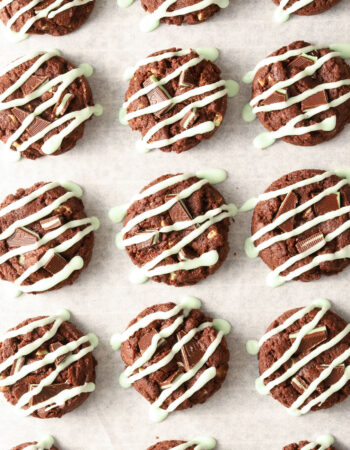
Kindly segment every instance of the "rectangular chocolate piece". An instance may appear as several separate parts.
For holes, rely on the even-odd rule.
[[[49,77],[45,76],[32,75],[21,87],[23,94],[26,96],[32,93],[44,83],[48,78]]]
[[[335,210],[338,210],[340,207],[340,193],[333,193],[335,194],[330,194],[324,197],[318,202],[313,206],[316,214],[319,216]]]
[[[24,123],[22,122],[28,117],[29,113],[17,107],[15,107],[11,109],[12,114],[15,116],[20,123]]]
[[[138,344],[139,349],[142,355],[147,349],[148,349],[152,342],[153,336],[157,334],[157,333],[156,329],[152,328],[153,329],[150,329],[148,333],[147,333],[139,339]]]
[[[181,348],[181,354],[185,369],[187,373],[201,358],[205,354],[199,346],[196,340],[194,338],[190,341]],[[186,331],[179,331],[177,335],[178,340],[182,339],[186,335]]]
[[[20,359],[15,360],[11,367],[10,375],[12,376],[13,375],[20,371],[22,367],[23,367],[25,362],[25,358],[23,357],[18,358]]]
[[[135,236],[144,234],[145,233],[152,233],[153,231],[154,235],[151,238],[147,240],[136,244],[137,249],[142,249],[150,247],[157,244],[159,240],[159,234],[158,230],[145,230],[141,232],[135,234]]]
[[[194,87],[196,86],[195,79],[195,75],[193,71],[193,68],[189,68],[181,72],[179,80],[179,85],[183,87]]]
[[[281,102],[285,102],[286,101],[288,97],[286,89],[284,92],[280,90],[279,91],[275,91],[273,94],[263,101],[264,106],[265,105],[268,105]]]
[[[50,273],[52,275],[53,275],[59,272],[67,265],[67,261],[57,253],[54,253],[54,254],[50,259],[44,266],[44,269]]]
[[[66,112],[70,104],[74,98],[75,97],[73,94],[67,93],[63,95],[62,95],[58,102],[56,104],[53,110],[53,114],[56,116],[63,116]]]
[[[159,382],[161,389],[166,389],[172,386],[173,381],[179,376],[184,373],[182,369],[180,368],[178,368],[175,372],[166,379],[163,381]]]
[[[154,105],[169,99],[172,97],[170,95],[163,86],[157,86],[149,92],[147,94],[148,99],[150,103],[150,105]],[[158,82],[157,78],[153,75],[143,83],[143,87],[146,87],[154,83]],[[154,113],[157,117],[160,117],[166,112],[171,108],[168,106]]]
[[[316,108],[323,105],[327,105],[328,101],[327,94],[325,90],[322,91],[317,93],[313,95],[302,101],[301,105],[302,109],[302,111],[305,111],[311,109]]]
[[[192,216],[183,200],[179,200],[174,206],[172,206],[168,212],[174,224],[175,223],[180,221],[184,221],[193,220]],[[172,199],[175,195],[169,195],[164,198],[166,202]]]
[[[299,347],[298,352],[297,350],[296,355],[305,355],[311,352],[314,348],[318,347],[321,343],[327,340],[328,334],[326,325],[316,328],[308,333],[302,340]],[[296,339],[299,333],[294,333],[289,335],[289,337],[293,343]]]
[[[41,392],[30,399],[29,405],[34,406],[45,401],[50,399],[58,394],[62,391],[68,388],[68,385],[65,383],[57,383],[59,384],[54,384],[46,386],[44,386]],[[37,385],[31,385],[30,390],[34,389]]]
[[[288,64],[289,69],[290,68],[292,67],[300,70],[301,71],[305,69],[309,66],[313,65],[315,62],[316,57],[312,58],[313,57],[308,57],[303,55],[299,55]]]
[[[42,131],[50,125],[50,122],[49,122],[45,120],[40,117],[35,117],[34,121],[29,125],[27,129],[28,133],[32,136],[34,136]]]
[[[291,191],[286,196],[281,204],[281,205],[275,218],[276,219],[283,214],[294,209],[298,203],[298,199],[295,193]],[[293,230],[294,222],[294,216],[291,218],[279,225],[279,228],[284,232],[289,232]]]
[[[309,386],[305,381],[304,379],[299,376],[295,376],[297,377],[292,378],[291,383],[294,388],[298,393],[303,394]]]
[[[55,362],[56,366],[60,364],[61,362],[65,360],[67,356],[71,355],[71,352],[67,352],[67,353],[60,356],[56,358]],[[64,345],[58,342],[56,342],[51,344],[50,344],[49,348],[51,353],[55,351],[59,348],[63,346]]]
[[[319,232],[318,232],[304,239],[300,240],[296,243],[296,247],[299,253],[302,253],[314,247],[320,243],[326,244],[323,233]]]
[[[23,227],[21,228],[17,228],[15,231],[6,241],[9,248],[13,248],[25,246],[33,244],[37,242],[39,238],[39,236],[35,233]]]
[[[58,215],[56,215],[40,221],[41,228],[42,227],[45,231],[49,231],[55,229],[59,227],[63,224],[63,220],[62,216]]]
[[[193,108],[185,114],[185,115],[180,122],[180,126],[184,129],[187,129],[192,127],[198,118],[199,117],[199,113],[195,112],[197,111],[197,108]]]

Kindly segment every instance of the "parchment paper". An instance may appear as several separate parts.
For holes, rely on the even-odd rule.
[[[151,282],[138,286],[130,284],[128,277],[133,265],[125,253],[118,251],[114,245],[115,233],[121,228],[108,221],[108,208],[127,201],[147,183],[162,174],[222,166],[229,171],[229,179],[219,187],[228,201],[240,205],[247,199],[263,191],[273,180],[290,171],[305,168],[329,169],[349,164],[350,127],[330,143],[312,148],[295,147],[281,142],[264,151],[256,150],[252,144],[253,138],[264,129],[258,121],[246,125],[240,117],[242,107],[248,101],[250,88],[242,84],[240,95],[229,101],[228,112],[221,128],[214,138],[181,155],[154,152],[139,156],[134,147],[139,134],[119,124],[117,116],[127,85],[121,78],[123,69],[154,51],[174,46],[189,47],[215,46],[220,49],[219,63],[225,78],[239,79],[261,59],[276,49],[297,39],[304,39],[315,44],[349,41],[349,0],[345,0],[325,14],[309,18],[295,17],[283,25],[274,24],[272,17],[275,7],[271,0],[232,0],[229,7],[204,24],[179,28],[163,25],[151,34],[139,33],[138,24],[144,13],[138,1],[126,11],[119,9],[115,1],[97,0],[96,8],[87,24],[74,34],[59,38],[38,36],[15,45],[6,39],[3,26],[0,30],[0,66],[33,50],[59,48],[72,63],[90,62],[96,70],[90,81],[96,102],[103,103],[105,115],[88,123],[84,138],[74,150],[58,157],[47,157],[34,162],[25,160],[15,164],[0,161],[0,197],[41,180],[72,179],[84,187],[84,200],[87,212],[100,218],[102,228],[97,232],[93,258],[88,268],[74,285],[55,292],[32,296],[27,294],[13,300],[0,285],[1,305],[0,328],[2,332],[27,317],[54,313],[64,306],[72,312],[72,320],[86,332],[94,331],[102,339],[95,355],[99,363],[96,391],[82,407],[60,419],[43,420],[19,417],[14,408],[3,401],[0,405],[0,448],[5,450],[19,443],[36,439],[47,433],[53,434],[61,450],[143,450],[159,439],[188,439],[205,434],[217,437],[219,449],[259,450],[278,449],[297,440],[316,438],[320,433],[331,432],[337,437],[337,449],[350,448],[349,421],[350,399],[332,409],[298,418],[290,417],[285,408],[269,397],[262,397],[255,391],[254,382],[257,375],[257,361],[245,352],[246,339],[260,337],[269,323],[286,309],[309,304],[315,297],[324,296],[334,301],[334,309],[350,321],[349,271],[334,277],[311,283],[292,282],[276,289],[266,287],[264,280],[269,270],[260,259],[249,260],[242,250],[244,239],[249,235],[251,214],[239,215],[230,229],[231,252],[224,266],[213,276],[192,288],[175,288]],[[185,411],[171,414],[165,422],[155,425],[148,418],[149,403],[132,389],[124,391],[117,382],[122,366],[120,355],[109,348],[109,339],[114,332],[123,330],[131,319],[147,306],[180,298],[186,294],[194,295],[203,300],[203,310],[215,317],[228,318],[233,328],[228,340],[231,352],[230,372],[222,389],[204,405]]]

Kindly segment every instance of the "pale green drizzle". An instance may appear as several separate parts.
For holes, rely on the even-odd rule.
[[[51,436],[45,436],[38,444],[30,445],[26,446],[25,448],[28,450],[49,450],[54,444],[54,438]]]

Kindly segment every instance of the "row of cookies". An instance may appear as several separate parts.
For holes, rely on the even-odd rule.
[[[226,179],[228,173],[221,169],[211,169],[189,173],[162,176],[150,183],[128,202],[112,208],[108,215],[113,222],[125,222],[115,241],[118,248],[125,250],[136,267],[130,278],[133,283],[142,283],[150,279],[178,287],[195,284],[217,271],[229,254],[229,228],[232,217],[254,209],[251,228],[252,234],[245,242],[245,252],[251,258],[259,256],[272,270],[266,279],[269,286],[279,286],[290,280],[309,281],[339,273],[349,264],[350,250],[350,170],[345,168],[334,171],[312,170],[299,170],[283,176],[271,184],[264,193],[247,201],[238,209],[233,203],[227,203],[215,186]],[[78,185],[69,181],[41,182],[6,197],[0,205],[0,278],[13,284],[15,296],[24,293],[38,293],[60,288],[73,283],[90,261],[93,251],[94,233],[99,227],[99,218],[86,216],[81,198],[83,193]]]
[[[216,446],[216,442],[213,438],[207,437],[201,437],[188,441],[165,441],[159,442],[149,447],[147,450],[171,450],[169,449],[178,450],[213,450]],[[314,442],[304,441],[297,443],[290,444],[284,447],[283,450],[310,450],[314,449],[323,450],[337,450],[331,445],[335,442],[333,436],[329,435],[319,436]],[[21,450],[25,449],[30,450],[58,450],[58,448],[54,446],[55,442],[52,436],[47,436],[39,442],[26,443],[12,448],[11,450]]]
[[[266,148],[279,139],[295,145],[310,146],[330,140],[339,134],[350,120],[350,67],[344,60],[350,57],[350,44],[335,44],[328,47],[311,45],[301,40],[280,49],[259,63],[254,70],[247,73],[242,80],[246,83],[252,83],[252,101],[243,108],[242,116],[245,121],[253,121],[257,116],[268,131],[260,134],[254,141],[256,148]],[[182,50],[174,48],[155,53],[125,71],[124,78],[131,80],[120,113],[120,122],[141,133],[142,138],[137,144],[138,151],[145,153],[158,148],[165,152],[173,151],[179,153],[194,147],[204,140],[211,138],[223,122],[227,106],[227,98],[236,96],[240,86],[233,80],[221,80],[221,70],[213,63],[219,57],[216,48],[186,49]],[[72,149],[83,135],[85,122],[93,116],[100,116],[104,110],[101,105],[94,105],[91,90],[86,78],[93,73],[92,67],[88,64],[81,64],[77,68],[62,58],[58,49],[46,52],[35,52],[12,63],[0,72],[0,138],[4,145],[3,154],[12,160],[18,160],[22,156],[33,160],[45,155],[58,155]]]
[[[0,19],[4,24],[9,35],[16,40],[23,40],[30,34],[48,34],[56,36],[61,36],[74,31],[84,24],[94,8],[95,0],[57,0],[51,4],[43,0],[34,0],[28,4],[20,0],[2,0],[0,7]],[[226,8],[229,4],[229,0],[202,0],[195,3],[188,1],[183,3],[176,0],[144,0],[140,3],[148,13],[142,21],[140,27],[142,31],[151,31],[158,27],[161,22],[163,23],[180,25],[184,23],[189,24],[196,24],[206,21],[222,8]],[[310,15],[322,13],[337,4],[341,0],[273,0],[278,6],[275,15],[276,21],[281,22],[288,20],[291,14]],[[119,7],[129,7],[134,0],[118,0]]]

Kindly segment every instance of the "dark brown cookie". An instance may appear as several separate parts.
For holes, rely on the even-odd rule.
[[[207,180],[198,178],[191,174],[179,174],[177,175],[165,175],[152,182],[141,191],[140,200],[136,200],[127,209],[123,230],[118,236],[117,245],[121,248],[125,248],[130,258],[140,269],[135,271],[133,281],[138,283],[143,282],[150,278],[155,281],[162,282],[175,286],[182,286],[195,284],[212,274],[219,268],[226,259],[229,249],[228,237],[229,225],[229,218],[235,216],[237,209],[233,204],[226,205],[223,197]],[[157,191],[145,197],[141,194],[153,188]],[[176,201],[175,195],[183,197]],[[142,220],[145,215],[150,216],[146,219]]]
[[[268,328],[264,337],[260,340],[258,357],[260,377],[256,384],[259,393],[270,394],[284,406],[290,408],[290,412],[295,415],[300,415],[312,411],[329,408],[345,399],[350,393],[349,369],[350,359],[350,332],[349,325],[340,317],[329,309],[331,305],[327,300],[316,300],[311,306],[303,309],[294,309],[286,312],[276,319]],[[247,348],[251,354],[257,351],[250,351],[255,344],[252,340],[253,345],[249,342]],[[300,332],[302,340],[297,340]]]
[[[224,381],[228,370],[229,352],[224,335],[230,331],[230,326],[226,321],[209,318],[199,310],[200,304],[198,299],[190,297],[183,300],[181,304],[168,303],[155,305],[144,310],[135,319],[131,321],[127,330],[121,335],[115,335],[111,341],[113,348],[118,348],[121,344],[121,356],[125,364],[125,370],[119,379],[123,388],[131,385],[152,404],[150,412],[152,419],[156,421],[164,420],[168,413],[174,410],[182,410],[203,403],[219,389]],[[149,348],[155,341],[159,343],[154,350]]]
[[[274,91],[273,86],[280,82],[286,82],[299,74],[306,69],[314,71],[312,66],[319,63],[321,58],[332,52],[331,48],[323,48],[304,52],[300,49],[300,54],[295,55],[276,62],[265,65],[256,72],[252,88],[252,100],[259,96],[259,101],[253,105],[261,109],[256,110],[258,119],[270,133],[263,134],[256,139],[255,146],[263,148],[273,143],[276,138],[280,137],[286,142],[294,145],[309,146],[320,144],[333,138],[341,132],[350,120],[350,100],[347,95],[350,91],[350,85],[344,85],[332,88],[328,87],[316,93],[317,86],[329,83],[336,83],[342,80],[350,80],[350,67],[340,55],[324,61],[320,68],[309,77],[305,71],[305,76],[285,88]],[[292,50],[307,48],[311,44],[301,41],[297,41],[271,54],[270,57],[283,55]],[[320,107],[325,107],[328,103],[327,109],[309,117],[310,112]],[[307,92],[310,96],[302,101],[292,100],[298,96]],[[329,106],[335,101],[343,96],[342,103],[337,106]],[[277,107],[275,104],[288,101],[292,103],[288,106]],[[299,135],[298,127],[306,128],[304,133]],[[291,129],[292,120],[297,121],[295,127]],[[271,133],[278,132],[283,134],[280,136],[275,136]]]
[[[73,148],[84,133],[85,121],[93,115],[98,115],[102,113],[100,105],[94,105],[91,90],[86,77],[92,75],[92,68],[86,63],[76,68],[60,56],[60,51],[54,50],[47,52],[36,52],[25,58],[18,60],[6,68],[4,74],[0,76],[0,138],[6,147],[2,152],[13,159],[22,155],[29,159],[35,159],[49,154],[58,155],[64,153]],[[18,88],[13,91],[14,84]],[[66,132],[69,125],[70,131]]]
[[[95,1],[91,0],[83,4],[68,8],[68,5],[74,3],[70,0],[61,0],[54,9],[52,6],[55,0],[42,0],[37,4],[28,10],[28,0],[11,0],[7,5],[0,9],[0,19],[10,30],[19,34],[24,37],[23,34],[48,34],[56,36],[64,35],[73,32],[82,26],[89,16],[93,9]],[[32,24],[28,30],[25,28]]]
[[[147,450],[168,450],[175,447],[176,446],[186,443],[185,441],[177,441],[173,440],[171,441],[163,441],[155,444],[149,447]],[[194,448],[194,446],[190,447],[189,446],[189,450],[193,450]]]
[[[188,445],[193,443],[194,444],[186,448],[189,450],[195,450],[196,448],[200,448],[204,450],[211,450],[215,448],[216,444],[215,439],[208,437],[203,437],[189,442],[176,440],[158,442],[147,449],[148,450],[167,450],[175,448],[183,444],[187,444]]]
[[[295,443],[287,445],[288,446],[283,447],[283,450],[302,450],[306,446],[310,444],[310,442],[308,441],[300,441],[299,443]],[[336,450],[335,447],[331,446],[324,450]],[[322,445],[316,445],[318,446],[314,447],[316,450],[322,447],[320,446]]]
[[[140,132],[143,138],[140,142],[140,151],[147,151],[157,148],[165,152],[174,151],[178,153],[188,150],[199,144],[202,140],[211,138],[221,124],[226,111],[227,103],[227,95],[225,89],[225,82],[220,83],[221,79],[221,70],[209,60],[200,58],[197,52],[191,49],[187,52],[174,48],[154,53],[148,57],[152,62],[138,67],[131,80],[125,96],[125,107],[128,114],[136,113],[137,117],[126,118],[130,127]],[[176,70],[178,75],[174,77],[160,87],[157,87],[144,95],[138,94],[143,88],[172,75]],[[157,111],[140,114],[140,110],[183,95],[183,100],[177,100],[166,107],[157,107]],[[188,107],[190,105],[202,101],[209,102],[202,107]],[[171,55],[159,60],[157,56],[163,54]],[[181,71],[182,66],[187,67],[189,63],[193,65]],[[183,133],[190,133],[191,135],[185,137]],[[196,128],[196,132],[192,132],[192,128]],[[207,89],[208,84],[213,86]],[[130,103],[131,97],[135,99]],[[191,93],[196,90],[196,95]],[[214,96],[213,100],[207,100]]]
[[[12,448],[11,450],[22,450],[28,447],[28,446],[38,444],[38,442],[36,441],[34,442],[30,442],[19,445]],[[58,450],[57,447],[52,446],[51,448],[50,446],[50,450]]]
[[[257,256],[249,253],[258,252],[251,245],[259,246],[269,239],[278,239],[271,245],[266,244],[267,248],[260,247],[259,255],[262,259],[276,274],[270,274],[272,286],[284,280],[288,282],[288,276],[300,281],[310,281],[318,279],[323,275],[333,275],[342,271],[349,263],[349,259],[346,255],[342,256],[340,251],[350,245],[350,230],[348,226],[350,218],[348,208],[350,204],[350,187],[346,178],[341,178],[334,173],[317,170],[300,170],[285,175],[270,185],[263,195],[282,189],[287,189],[280,195],[271,194],[271,198],[259,202],[254,211],[251,228],[252,234],[261,233],[261,228],[270,226],[274,229],[269,230],[256,240],[249,238],[246,245],[247,253],[251,256]],[[274,225],[281,215],[292,210],[296,211],[293,216],[279,225]],[[309,180],[306,185],[297,188],[296,183],[303,182]],[[308,207],[300,206],[310,201],[314,203]],[[284,270],[280,271],[284,264],[289,265]],[[318,201],[314,200],[317,195],[322,195]],[[331,260],[327,260],[327,255],[332,254]],[[290,237],[286,238],[290,232],[295,234]],[[332,187],[341,184],[339,189]],[[317,181],[318,176],[324,179]],[[316,258],[321,258],[318,264]],[[301,208],[300,213],[295,209]],[[312,220],[314,224],[308,225]],[[325,189],[330,194],[324,193]]]
[[[38,183],[28,189],[20,189],[13,195],[8,195],[0,205],[0,276],[2,280],[14,283],[19,292],[27,292],[36,293],[59,288],[73,283],[78,277],[81,272],[89,263],[92,255],[94,239],[93,230],[97,229],[99,225],[98,219],[94,217],[87,218],[84,209],[83,203],[80,199],[82,191],[78,186],[71,182],[63,183]]]
[[[90,334],[83,337],[83,333],[68,320],[70,316],[68,311],[63,310],[58,315],[49,317],[39,317],[26,320],[5,334],[3,340],[0,344],[1,390],[7,401],[21,409],[23,414],[41,418],[55,418],[60,417],[80,406],[94,389],[96,361],[91,352],[98,345],[98,338],[94,335]]]
[[[308,4],[296,10],[295,14],[308,16],[322,13],[328,10],[340,2],[340,0],[313,0]],[[285,7],[285,10],[295,5],[300,0],[290,0]],[[272,0],[276,5],[280,5],[281,0]]]

